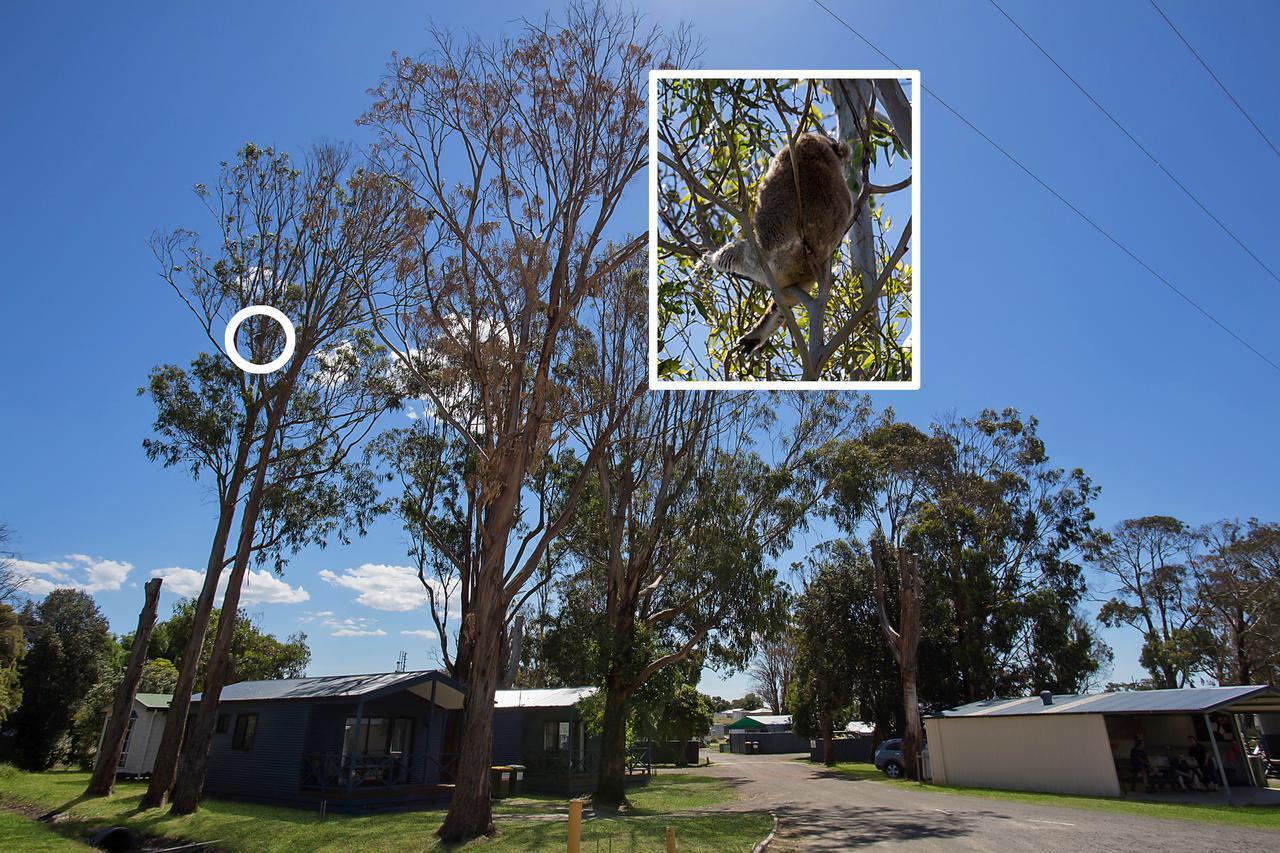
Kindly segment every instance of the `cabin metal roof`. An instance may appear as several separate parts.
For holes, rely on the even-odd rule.
[[[511,708],[544,708],[569,707],[594,694],[598,688],[592,687],[570,687],[566,688],[497,690],[495,696],[495,709]]]
[[[153,693],[146,693],[140,692],[135,695],[135,701],[142,704],[145,708],[152,709],[167,710],[170,706],[172,698],[172,694]]]
[[[790,726],[793,718],[789,715],[748,715],[728,725],[726,729],[735,730],[756,727],[781,726]]]
[[[221,692],[220,703],[244,701],[283,701],[349,699],[368,699],[405,690],[434,680],[452,688],[459,693],[463,692],[463,687],[438,669],[425,671],[381,673],[358,675],[339,675],[239,682],[225,686]],[[193,702],[200,701],[201,693],[192,697]]]
[[[955,717],[1023,716],[1049,714],[1156,714],[1228,712],[1233,713],[1280,713],[1280,690],[1264,685],[1128,691],[1071,695],[1053,695],[1051,704],[1046,705],[1039,696],[1010,699],[994,699],[975,702],[939,712],[934,717]]]

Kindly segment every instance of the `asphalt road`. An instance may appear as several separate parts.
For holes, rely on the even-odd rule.
[[[693,771],[724,778],[736,786],[740,797],[726,808],[738,811],[771,811],[779,816],[779,833],[770,851],[841,850],[867,846],[924,851],[1101,851],[1171,853],[1217,851],[1280,851],[1280,832],[1132,816],[1089,810],[1050,807],[924,791],[912,786],[853,780],[788,756],[748,756],[713,754],[714,765]]]

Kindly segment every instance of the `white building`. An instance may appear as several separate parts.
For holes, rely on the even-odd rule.
[[[148,776],[152,770],[162,735],[169,706],[172,698],[171,694],[138,693],[135,698],[117,770],[117,775],[130,776]],[[100,734],[99,749],[101,755],[101,739],[105,736],[106,720]]]
[[[1213,760],[1214,774],[1224,787],[1266,786],[1242,751],[1243,739],[1236,715],[1280,713],[1280,691],[1265,685],[1157,690],[1076,695],[1049,695],[975,702],[925,718],[930,763],[934,783],[960,786],[1049,792],[1093,796],[1119,796],[1133,784],[1132,752],[1138,742],[1156,768],[1167,767],[1178,755],[1187,756],[1193,743],[1202,746]]]

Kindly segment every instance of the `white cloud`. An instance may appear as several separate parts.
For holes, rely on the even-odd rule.
[[[40,562],[21,560],[12,561],[14,570],[28,580],[22,590],[32,595],[41,596],[59,588],[74,588],[89,593],[119,590],[134,567],[131,563],[92,557],[81,554],[70,554],[60,561]]]
[[[358,592],[356,602],[376,610],[403,612],[419,609],[428,603],[428,596],[415,570],[409,567],[366,563],[356,568],[344,570],[341,574],[326,569],[319,572],[319,576],[328,583]],[[436,581],[429,581],[439,596],[440,586]]]
[[[247,572],[241,593],[241,603],[245,605],[265,603],[270,604],[297,604],[309,601],[310,595],[302,586],[294,587],[268,571],[251,569]],[[192,597],[199,596],[205,573],[182,567],[168,567],[151,571],[151,576],[164,578],[164,589],[182,596]],[[219,600],[225,593],[229,573],[224,572],[219,584],[217,594]]]
[[[386,631],[376,627],[376,620],[362,617],[356,617],[341,619],[336,619],[333,611],[327,610],[305,612],[298,620],[304,623],[316,623],[329,630],[331,637],[357,637],[386,636]]]
[[[416,637],[428,640],[436,640],[438,635],[434,631],[426,630],[403,630],[399,632],[403,636],[409,636]]]

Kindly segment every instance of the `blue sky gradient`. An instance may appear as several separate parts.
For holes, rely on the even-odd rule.
[[[182,473],[149,464],[141,451],[154,412],[135,392],[155,363],[189,361],[202,341],[186,311],[160,281],[145,241],[154,229],[208,224],[190,189],[247,140],[295,151],[317,139],[369,140],[354,123],[393,50],[415,55],[427,47],[429,22],[495,35],[533,7],[514,3],[27,4],[7,3],[0,12],[0,77],[3,81],[0,235],[0,518],[12,527],[21,556],[84,577],[83,555],[133,566],[99,568],[98,600],[117,631],[131,630],[140,601],[140,583],[156,568],[203,566],[213,511],[209,494]],[[1050,454],[1059,465],[1083,467],[1102,488],[1099,521],[1166,512],[1196,524],[1233,516],[1275,519],[1280,376],[1190,309],[927,97],[922,111],[921,325],[925,355],[922,391],[877,394],[874,401],[921,425],[938,413],[1012,405],[1039,417]],[[1273,360],[1280,360],[1275,324],[1280,290],[990,6],[983,2],[826,2],[1096,220]],[[1262,142],[1147,4],[1010,2],[1005,7],[1272,267],[1280,267],[1276,236],[1280,159]],[[300,602],[253,605],[274,633],[309,632],[315,674],[391,669],[401,648],[414,668],[432,665],[434,641],[400,633],[428,628],[425,610],[378,610],[356,601],[357,591],[325,579],[366,564],[406,564],[396,523],[387,520],[351,546],[309,551],[293,560],[284,578]],[[710,68],[882,68],[885,63],[814,4],[660,3],[639,4],[664,25],[687,20],[705,43],[700,65]],[[1274,34],[1280,27],[1280,8],[1261,2],[1212,4],[1167,0],[1161,5],[1273,139],[1280,138]],[[1139,674],[1133,637],[1112,631],[1117,678]],[[645,227],[643,180],[625,211],[627,228]],[[740,694],[746,680],[705,679],[708,693]],[[798,552],[831,534],[820,526],[799,543]]]

